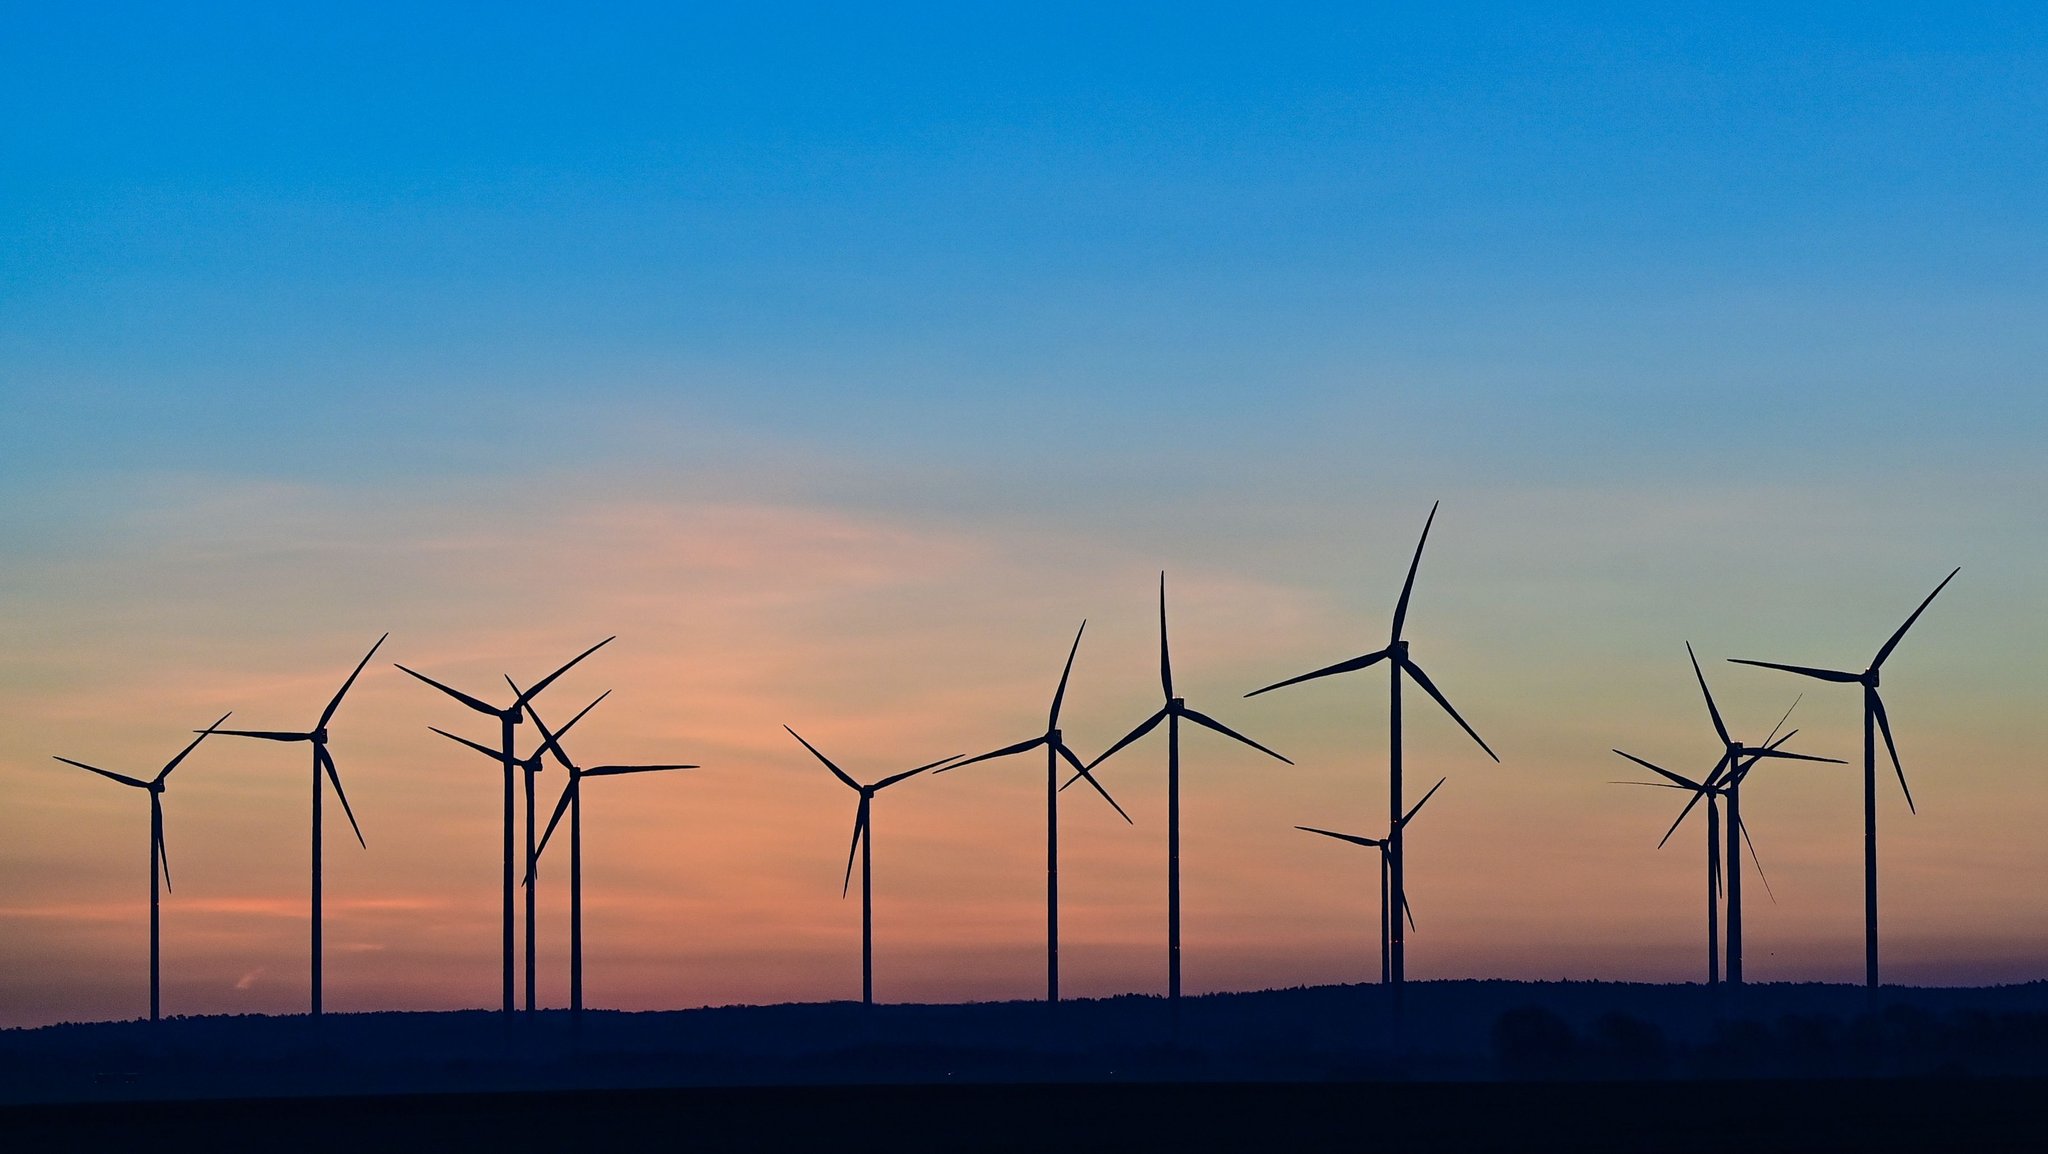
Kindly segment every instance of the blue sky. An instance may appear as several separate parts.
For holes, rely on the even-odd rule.
[[[1986,878],[2038,877],[2039,762],[2048,381],[2048,16],[2037,5],[1469,6],[869,6],[576,9],[571,8],[16,5],[0,28],[0,606],[0,765],[27,790],[0,810],[0,876],[55,888],[0,962],[51,978],[0,1016],[97,1012],[101,988],[64,984],[99,964],[65,909],[129,910],[71,781],[39,776],[55,748],[137,756],[226,707],[284,710],[385,627],[412,662],[530,667],[612,631],[653,694],[621,693],[619,739],[663,756],[678,741],[775,788],[712,784],[751,815],[808,787],[778,725],[848,707],[853,759],[892,764],[883,722],[968,746],[1034,712],[1047,664],[1091,615],[1076,729],[1111,741],[1145,695],[1151,573],[1170,567],[1218,694],[1346,656],[1378,634],[1420,517],[1445,499],[1416,617],[1452,698],[1526,770],[1433,802],[1453,849],[1488,860],[1538,816],[1597,830],[1513,867],[1554,887],[1508,908],[1476,865],[1431,902],[1455,920],[1434,974],[1690,975],[1691,866],[1638,856],[1662,822],[1607,781],[1609,745],[1696,739],[1685,639],[1719,656],[1857,661],[1952,564],[1965,567],[1896,676],[1923,815],[1897,845],[1901,936],[1929,978],[2040,976],[2042,906],[1985,906]],[[1794,845],[1777,925],[1783,977],[1856,975],[1853,798],[1790,784],[1776,846]],[[796,949],[780,985],[633,986],[635,1004],[813,995],[809,934],[835,959],[842,911],[811,895],[845,818],[826,790],[811,832],[755,846],[783,921],[706,949],[707,968]],[[1231,793],[1252,878],[1295,860],[1259,831],[1309,823],[1371,732],[1330,698],[1233,717],[1316,762],[1287,802]],[[444,817],[476,798],[415,774],[431,704],[366,680],[368,807],[427,788]],[[1208,986],[1345,977],[1316,914],[1244,884],[1225,939],[1285,942],[1320,970],[1240,958]],[[1718,681],[1743,716],[1777,717],[1790,690],[1724,669]],[[637,901],[667,919],[669,842],[648,842]],[[1806,729],[1826,753],[1855,754],[1852,710],[1834,701]],[[298,929],[216,931],[290,971]],[[943,859],[954,820],[912,811],[909,838]],[[404,861],[363,890],[461,870],[461,858]],[[235,918],[250,869],[222,859],[218,918]],[[932,961],[926,992],[1001,996]],[[936,927],[958,912],[934,896],[910,921]],[[231,751],[223,782],[267,781]]]
[[[8,468],[36,475],[88,446],[173,469],[200,452],[227,469],[352,477],[365,459],[395,469],[490,468],[495,445],[543,453],[557,429],[534,413],[568,391],[600,413],[637,414],[833,447],[854,437],[879,451],[1017,459],[1056,434],[1076,459],[1202,445],[1440,447],[1520,475],[1648,464],[1786,469],[1795,455],[1843,468],[1872,448],[1909,440],[1980,455],[2043,417],[2031,368],[2042,352],[2044,32],[2039,15],[1840,6],[1793,17],[1735,12],[1618,20],[1612,12],[1206,8],[988,12],[947,7],[599,17],[527,7],[493,19],[354,6],[289,16],[257,6],[186,13],[92,8],[16,13],[5,53],[8,118],[0,213],[7,235],[0,361],[28,419]]]

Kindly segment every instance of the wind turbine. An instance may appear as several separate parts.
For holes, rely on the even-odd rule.
[[[860,784],[788,725],[784,727],[842,782],[858,793],[859,799],[842,894],[848,892],[855,851],[860,853],[863,877],[862,936],[863,1005],[872,1005],[872,961],[871,802],[879,791],[942,765],[959,757],[954,755],[889,776],[869,785]]]
[[[1743,765],[1738,773],[1738,762],[1747,757],[1752,766],[1756,760],[1770,758],[1841,764],[1840,760],[1784,751],[1768,744],[1761,747],[1748,746],[1732,737],[1724,723],[1689,643],[1687,649],[1714,728],[1725,749],[1714,771],[1729,770],[1722,786],[1728,809],[1726,880],[1727,891],[1726,976],[1730,985],[1740,985],[1743,980],[1742,872],[1736,844],[1737,832],[1743,830],[1740,814],[1740,787],[1749,767]]]
[[[935,773],[948,772],[979,762],[1025,752],[1044,745],[1047,751],[1046,796],[1047,800],[1047,838],[1048,1003],[1057,1003],[1059,998],[1058,933],[1058,816],[1057,806],[1059,761],[1063,758],[1130,824],[1131,819],[1066,744],[1059,726],[1059,716],[1075,654],[1086,624],[1085,619],[1076,636],[1051,705],[1046,731],[1041,735],[938,768]]]
[[[317,1018],[322,1012],[322,827],[323,775],[333,786],[361,846],[367,847],[343,790],[333,758],[327,749],[327,728],[344,697],[371,658],[388,637],[388,631],[374,644],[330,701],[313,728],[305,732],[277,731],[214,730],[224,735],[284,742],[309,742],[312,750],[311,867],[311,1014]]]
[[[1943,579],[1878,651],[1867,669],[1859,673],[1744,659],[1729,659],[1736,663],[1776,669],[1831,682],[1861,684],[1863,697],[1864,839],[1866,959],[1866,985],[1874,990],[1879,984],[1878,945],[1878,880],[1875,751],[1874,727],[1881,731],[1911,813],[1916,811],[1907,786],[1883,702],[1878,692],[1881,666],[1925,609],[1960,570],[1959,566]]]
[[[1318,834],[1357,845],[1377,849],[1380,863],[1380,939],[1381,981],[1383,985],[1390,980],[1391,970],[1390,944],[1392,936],[1389,875],[1392,856],[1392,830],[1387,837],[1375,839],[1312,827],[1296,826],[1299,830]],[[1406,826],[1448,778],[1440,780],[1427,794],[1396,823],[1396,828]],[[1400,899],[1400,908],[1412,929],[1414,925],[1412,911],[1404,892]]]
[[[582,932],[580,818],[580,789],[583,778],[699,768],[688,764],[633,765],[607,765],[585,768],[570,761],[559,739],[610,692],[606,692],[578,714],[559,731],[551,733],[528,700],[525,709],[545,740],[535,759],[544,751],[550,751],[568,775],[564,790],[542,837],[529,860],[526,882],[530,910],[539,857],[566,811],[570,815],[571,909],[570,987],[572,1020],[580,1021],[582,1009]],[[532,940],[529,928],[529,951]]]
[[[1389,760],[1389,871],[1392,900],[1397,907],[1404,893],[1404,856],[1402,832],[1403,714],[1400,700],[1404,672],[1409,676],[1496,762],[1500,760],[1409,655],[1409,644],[1401,635],[1419,561],[1438,507],[1434,503],[1413,557],[1393,617],[1390,642],[1386,648],[1275,683],[1249,693],[1248,698],[1279,688],[1332,675],[1362,670],[1385,659],[1390,669]],[[1390,976],[1397,997],[1405,978],[1405,940],[1399,919],[1391,919]]]
[[[1708,986],[1718,986],[1720,982],[1719,904],[1722,891],[1719,799],[1726,794],[1731,779],[1721,774],[1727,763],[1725,754],[1702,781],[1694,781],[1627,752],[1615,748],[1615,753],[1665,778],[1667,782],[1622,782],[1614,783],[1689,790],[1693,795],[1657,845],[1660,849],[1667,843],[1697,803],[1704,797],[1707,803],[1708,910]],[[1798,731],[1794,730],[1779,738],[1775,727],[1765,746],[1772,751],[1789,741]],[[1761,758],[1752,756],[1741,764],[1732,776],[1737,784]],[[1745,823],[1740,823],[1740,831],[1762,878],[1762,870]],[[1789,708],[1779,724],[1780,729],[1791,713]]]
[[[504,770],[503,883],[503,1013],[509,1018],[514,1009],[514,833],[516,816],[514,772],[521,766],[515,752],[514,727],[519,724],[529,701],[579,662],[616,638],[610,636],[584,651],[516,697],[512,705],[501,709],[401,665],[395,667],[438,689],[477,712],[499,719],[501,731],[500,760]],[[529,1013],[535,1008],[536,962],[532,940],[534,912],[530,901],[527,912],[526,1002]],[[530,864],[535,852],[531,780],[528,775],[527,860]]]
[[[1187,707],[1183,698],[1174,694],[1168,643],[1164,572],[1160,578],[1160,676],[1164,705],[1088,765],[1091,770],[1165,721],[1168,735],[1168,831],[1169,1005],[1177,1022],[1181,995],[1180,873],[1179,865],[1180,723],[1184,719],[1238,741],[1291,765],[1295,763],[1281,754],[1233,730],[1213,718]],[[1078,774],[1063,785],[1062,790],[1078,779]]]
[[[159,878],[161,869],[161,889],[171,889],[163,832],[162,796],[169,774],[210,734],[232,714],[225,714],[211,726],[198,732],[198,736],[162,767],[154,778],[145,781],[53,754],[55,760],[77,767],[128,786],[144,789],[149,793],[151,806],[150,889],[150,1021],[160,1020],[160,919]]]
[[[523,780],[528,823],[528,838],[526,868],[526,923],[528,966],[528,1011],[533,1009],[536,928],[535,903],[535,888],[532,883],[538,851],[532,839],[534,787],[534,776],[542,771],[542,759],[552,746],[560,753],[556,741],[610,694],[607,690],[575,716],[559,733],[548,735],[543,731],[544,740],[530,755],[515,762]],[[479,753],[494,762],[502,764],[502,752],[430,725],[430,730]]]

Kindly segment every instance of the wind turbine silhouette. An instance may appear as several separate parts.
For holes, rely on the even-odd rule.
[[[1877,652],[1867,669],[1860,673],[1745,659],[1729,659],[1736,663],[1781,670],[1829,682],[1861,684],[1863,701],[1864,835],[1866,960],[1866,985],[1874,990],[1879,984],[1878,941],[1878,881],[1875,749],[1874,727],[1881,731],[1911,813],[1917,813],[1900,763],[1885,707],[1878,692],[1881,666],[1931,602],[1960,571],[1958,566],[1932,591]]]
[[[615,635],[593,645],[516,697],[512,705],[501,709],[401,665],[396,667],[480,713],[499,719],[501,731],[500,760],[504,770],[503,879],[503,1012],[508,1019],[514,1010],[514,834],[516,817],[514,772],[522,766],[516,756],[514,727],[519,724],[529,701],[572,667],[614,639]],[[527,911],[526,1001],[529,1014],[535,1006],[536,959],[533,947],[534,908],[529,899]],[[527,773],[527,861],[530,867],[535,851],[531,772]]]
[[[1251,697],[1284,687],[1328,676],[1362,670],[1384,660],[1390,665],[1389,759],[1389,877],[1393,904],[1398,907],[1404,893],[1404,854],[1402,828],[1403,719],[1401,693],[1404,671],[1498,764],[1499,759],[1409,655],[1409,644],[1401,635],[1419,562],[1438,506],[1433,504],[1413,557],[1393,617],[1390,641],[1388,647],[1266,686],[1245,695]],[[1397,999],[1405,978],[1405,939],[1399,919],[1391,919],[1390,980]]]
[[[197,732],[198,736],[162,767],[155,777],[146,781],[107,770],[65,757],[53,755],[54,759],[128,786],[144,789],[149,793],[151,806],[150,889],[150,1021],[160,1021],[160,915],[159,880],[161,868],[161,888],[168,891],[171,887],[163,831],[162,796],[169,774],[210,734],[218,731],[219,727],[232,713],[224,715],[212,725]]]
[[[1380,939],[1381,983],[1390,981],[1391,971],[1390,943],[1392,936],[1389,875],[1391,858],[1392,830],[1387,837],[1376,839],[1332,831],[1315,827],[1297,826],[1299,830],[1318,834],[1357,845],[1377,849],[1380,863]],[[1441,780],[1396,823],[1396,828],[1407,825],[1446,779]],[[1404,892],[1400,899],[1400,908],[1410,927],[1414,927],[1412,910]]]
[[[552,746],[560,753],[556,741],[597,704],[610,695],[607,690],[575,716],[559,733],[549,735],[543,730],[543,740],[528,757],[515,760],[524,782],[529,832],[526,868],[526,922],[528,967],[528,1011],[533,1009],[534,978],[533,973],[536,936],[535,891],[532,882],[538,850],[532,841],[534,776],[542,771],[542,759]],[[430,725],[430,730],[479,753],[494,762],[502,764],[502,752]]]
[[[1702,781],[1694,781],[1625,751],[1614,749],[1615,753],[1665,778],[1667,782],[1615,782],[1621,784],[1689,790],[1693,795],[1657,845],[1660,849],[1667,843],[1697,803],[1704,798],[1707,802],[1708,903],[1708,986],[1719,986],[1721,961],[1718,922],[1722,884],[1719,798],[1726,795],[1731,779],[1721,775],[1728,763],[1725,754]],[[1793,710],[1789,708],[1765,744],[1765,749],[1776,750],[1798,733],[1797,729],[1779,737],[1777,733]],[[1751,856],[1761,879],[1763,872],[1745,824],[1738,823],[1742,839],[1749,844]],[[1731,776],[1737,785],[1760,758],[1752,755]]]
[[[1179,866],[1180,724],[1183,719],[1210,729],[1292,765],[1292,760],[1233,730],[1213,718],[1187,707],[1183,698],[1175,695],[1169,655],[1165,592],[1165,573],[1160,574],[1160,677],[1164,703],[1161,708],[1088,764],[1091,770],[1166,721],[1168,736],[1168,825],[1169,1007],[1177,1024],[1181,995],[1180,871]],[[1062,786],[1063,790],[1080,778],[1078,773]]]
[[[1047,801],[1047,833],[1048,1003],[1057,1003],[1059,998],[1058,931],[1058,814],[1057,807],[1059,762],[1063,758],[1130,824],[1129,816],[1066,744],[1059,726],[1059,717],[1075,654],[1086,624],[1085,619],[1077,633],[1051,704],[1046,731],[1041,735],[940,767],[934,773],[946,773],[975,763],[1025,752],[1043,745],[1047,751],[1046,797]]]
[[[312,730],[304,732],[235,730],[213,730],[224,735],[284,742],[309,742],[312,748],[311,869],[311,979],[310,1014],[316,1018],[322,1013],[322,826],[323,774],[333,787],[360,845],[367,847],[342,787],[334,761],[327,749],[327,727],[345,696],[369,661],[388,637],[388,631],[372,646],[325,708]]]
[[[1728,772],[1723,781],[1723,794],[1727,802],[1728,814],[1726,862],[1727,910],[1726,939],[1726,977],[1730,985],[1740,985],[1743,980],[1742,872],[1736,842],[1738,831],[1747,836],[1740,815],[1740,787],[1749,767],[1736,768],[1747,757],[1752,765],[1758,760],[1767,758],[1841,764],[1840,760],[1784,751],[1768,744],[1760,747],[1749,746],[1730,736],[1688,642],[1687,650],[1717,736],[1723,744],[1724,752],[1713,773],[1718,774],[1725,768]]]
[[[579,766],[569,759],[559,739],[609,694],[609,690],[572,718],[560,731],[550,732],[529,700],[524,708],[545,740],[534,758],[549,750],[568,775],[563,792],[542,837],[529,860],[526,882],[530,910],[539,858],[566,811],[570,817],[571,892],[570,979],[572,1021],[580,1022],[583,1005],[582,990],[582,940],[580,790],[583,778],[699,768],[688,764]],[[529,950],[532,940],[529,928]]]
[[[857,792],[859,799],[842,894],[848,892],[855,851],[860,853],[863,877],[862,938],[863,1005],[872,1005],[872,953],[871,804],[875,795],[881,790],[957,759],[957,754],[886,777],[870,785],[859,783],[786,724],[785,729],[846,785]]]

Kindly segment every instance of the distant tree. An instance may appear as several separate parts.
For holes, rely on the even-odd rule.
[[[1492,1031],[1495,1054],[1501,1073],[1511,1077],[1562,1077],[1574,1072],[1580,1059],[1581,1041],[1571,1025],[1555,1012],[1541,1007],[1529,1006],[1507,1010],[1497,1018]]]

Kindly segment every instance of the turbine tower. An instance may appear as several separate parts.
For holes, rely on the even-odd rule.
[[[1438,507],[1434,503],[1413,556],[1393,617],[1388,647],[1266,686],[1246,695],[1252,697],[1283,687],[1333,675],[1362,670],[1384,660],[1388,662],[1390,674],[1389,753],[1389,871],[1392,903],[1398,909],[1404,893],[1404,854],[1402,830],[1403,738],[1402,686],[1404,673],[1415,681],[1496,763],[1500,760],[1409,655],[1409,644],[1401,635],[1419,562]],[[1399,919],[1391,919],[1390,978],[1397,999],[1405,979],[1405,940]]]
[[[1160,678],[1164,701],[1162,707],[1088,764],[1091,770],[1127,746],[1139,740],[1164,721],[1168,732],[1168,998],[1173,1021],[1178,1022],[1182,984],[1180,914],[1180,724],[1183,719],[1231,738],[1290,765],[1295,764],[1281,754],[1233,730],[1213,718],[1187,707],[1183,698],[1175,695],[1169,653],[1165,593],[1165,573],[1161,573],[1159,594],[1160,642]],[[1062,790],[1078,779],[1078,774],[1067,781]]]
[[[862,935],[862,985],[864,1005],[873,1005],[872,974],[872,944],[871,807],[874,796],[883,789],[955,760],[959,755],[954,755],[889,776],[869,785],[860,784],[788,725],[785,729],[794,737],[843,783],[857,792],[859,798],[846,872],[842,887],[842,897],[848,893],[855,852],[860,854],[863,878]]]
[[[1297,829],[1378,850],[1380,869],[1380,940],[1381,984],[1389,983],[1391,975],[1390,945],[1392,938],[1392,926],[1389,883],[1392,835],[1377,839],[1342,833],[1314,827],[1296,826]],[[1398,825],[1404,826],[1413,819],[1426,802],[1447,779],[1441,779],[1424,797],[1402,817]],[[1411,929],[1415,926],[1412,911],[1404,892],[1401,898],[1400,908]]]
[[[514,842],[516,817],[515,775],[522,763],[516,758],[514,727],[519,724],[529,701],[585,658],[616,638],[611,636],[590,647],[516,697],[511,705],[501,709],[401,665],[396,667],[480,713],[496,718],[500,722],[501,740],[498,756],[504,772],[503,809],[503,1012],[508,1020],[514,1011],[515,920],[514,915]],[[534,1009],[536,961],[532,946],[533,912],[529,904],[526,979],[527,1011]],[[536,850],[529,788],[526,858],[530,864]]]
[[[1748,746],[1732,737],[1724,723],[1689,643],[1687,650],[1717,736],[1725,749],[1715,768],[1715,775],[1727,770],[1721,786],[1728,805],[1727,844],[1727,885],[1726,976],[1730,985],[1740,985],[1743,980],[1742,872],[1736,842],[1738,831],[1747,834],[1740,815],[1740,787],[1749,767],[1736,768],[1746,757],[1750,763],[1766,758],[1842,764],[1840,760],[1784,751],[1768,743],[1760,747]]]
[[[323,774],[333,787],[360,845],[367,847],[342,787],[333,758],[327,749],[328,725],[346,694],[369,661],[388,636],[388,631],[376,642],[333,697],[311,731],[304,732],[274,731],[213,730],[224,735],[284,742],[309,742],[312,750],[311,865],[311,977],[310,1012],[316,1018],[322,1013],[322,826]]]
[[[171,889],[167,858],[164,846],[162,798],[169,774],[211,733],[218,732],[218,727],[232,714],[225,714],[211,726],[197,732],[198,736],[162,767],[155,777],[145,781],[60,756],[54,759],[126,785],[146,790],[150,794],[151,812],[150,886],[150,1021],[160,1021],[160,906],[159,889]]]
[[[1078,631],[1051,704],[1046,731],[1041,735],[941,767],[933,772],[944,773],[972,764],[1028,751],[1043,746],[1047,749],[1046,789],[1047,809],[1047,840],[1048,1004],[1059,1001],[1058,926],[1058,813],[1057,807],[1059,762],[1063,757],[1129,824],[1131,819],[1066,744],[1059,726],[1059,715],[1075,655],[1086,621]]]
[[[572,1021],[579,1023],[583,1007],[582,988],[582,940],[580,787],[583,778],[699,768],[689,764],[631,765],[607,765],[585,768],[570,761],[559,739],[609,692],[577,714],[559,731],[551,733],[529,701],[525,708],[544,740],[540,751],[550,751],[568,775],[564,790],[543,835],[529,862],[526,882],[530,909],[539,858],[566,811],[570,818],[571,893],[570,962],[570,989]]]
[[[1864,831],[1866,962],[1866,985],[1873,990],[1879,985],[1878,939],[1878,879],[1875,750],[1874,728],[1881,731],[1911,813],[1916,811],[1904,776],[1884,705],[1878,691],[1881,667],[1916,620],[1960,570],[1959,566],[1943,579],[1879,650],[1866,670],[1860,673],[1745,659],[1729,659],[1736,663],[1777,669],[1825,681],[1861,684],[1863,705]]]

